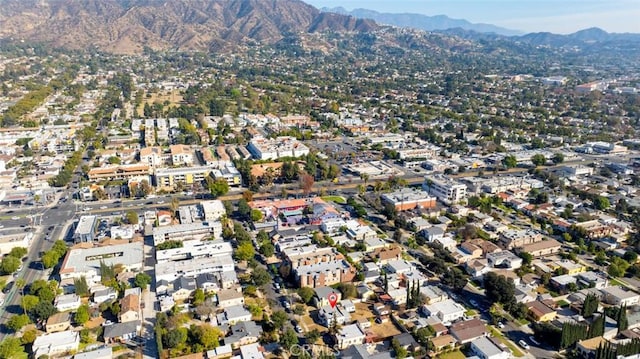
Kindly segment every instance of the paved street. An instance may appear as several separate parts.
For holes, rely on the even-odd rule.
[[[67,222],[72,219],[75,211],[75,206],[72,202],[67,202],[56,205],[52,205],[43,211],[40,225],[33,227],[34,236],[32,240],[24,267],[21,271],[16,274],[15,279],[23,278],[26,283],[31,283],[37,279],[44,278],[48,272],[43,270],[39,263],[41,252],[49,250],[52,246],[55,239],[62,239],[67,235],[64,231],[68,229]],[[5,299],[5,304],[0,309],[0,324],[4,324],[10,316],[21,311],[20,307],[21,296],[17,288],[12,287]],[[18,221],[8,220],[2,220],[1,223],[5,226],[5,230],[11,229],[13,225],[21,226],[26,219],[27,223],[29,220],[25,218]],[[0,342],[8,334],[3,326],[0,330]],[[51,227],[51,240],[45,240],[46,234],[48,232]]]

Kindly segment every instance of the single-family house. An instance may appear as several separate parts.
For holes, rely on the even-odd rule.
[[[81,304],[81,300],[79,296],[75,294],[68,294],[64,295],[60,295],[55,298],[54,305],[58,311],[63,312],[61,311],[66,311],[75,310],[79,308]]]
[[[42,356],[52,357],[60,354],[77,350],[79,346],[80,342],[79,332],[66,330],[68,331],[45,334],[37,337],[32,345],[32,350],[35,358],[39,358]]]
[[[216,294],[218,306],[221,308],[224,308],[232,306],[240,306],[245,303],[243,294],[237,290],[233,289],[225,289],[217,292]]]
[[[543,322],[547,322],[551,321],[555,319],[557,314],[556,311],[543,302],[539,300],[535,300],[526,304],[528,310],[528,314],[534,321]]]
[[[463,345],[471,342],[487,335],[486,325],[479,319],[475,318],[470,320],[458,322],[451,325],[449,329],[450,334],[457,340],[459,344]]]
[[[130,294],[121,299],[120,305],[121,309],[118,318],[121,323],[134,321],[136,322],[140,321],[141,317],[140,308],[140,299],[139,295],[135,294]]]
[[[262,334],[262,328],[253,321],[248,321],[244,322],[239,322],[231,326],[231,334],[224,338],[225,344],[231,345],[233,349],[237,349],[241,346],[257,342]]]
[[[612,305],[621,306],[632,306],[638,304],[640,300],[640,295],[637,293],[630,290],[626,290],[619,286],[612,286],[602,289],[601,291],[603,294],[603,298],[605,302]]]
[[[51,333],[60,332],[66,331],[71,326],[71,322],[70,318],[71,318],[70,312],[61,312],[55,314],[48,318],[46,324],[45,328],[47,333]]]
[[[117,323],[104,327],[103,336],[106,343],[110,343],[119,342],[130,340],[134,338],[137,334],[138,328],[138,323],[134,321],[129,321],[131,322]]]
[[[117,299],[118,295],[116,291],[113,288],[109,287],[94,292],[93,297],[93,302],[97,304],[99,304]]]
[[[439,319],[445,325],[463,317],[466,311],[464,307],[451,299],[448,299],[443,301],[434,303],[433,304],[425,305],[421,308],[423,313],[428,317],[435,317]]]
[[[472,352],[478,357],[482,359],[508,359],[512,356],[509,350],[504,348],[502,344],[498,342],[493,338],[489,337],[482,337],[477,339],[472,342],[470,347]]]
[[[218,315],[218,322],[221,324],[226,324],[233,325],[239,322],[245,322],[251,320],[252,316],[250,312],[241,305],[236,305],[234,306],[230,306],[224,309],[224,313]]]

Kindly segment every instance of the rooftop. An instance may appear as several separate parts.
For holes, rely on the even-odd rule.
[[[84,249],[72,249],[68,251],[62,264],[60,271],[61,274],[72,273],[82,273],[91,270],[99,271],[101,262],[107,265],[111,265],[122,264],[126,266],[141,265],[144,257],[143,248],[143,242],[133,242],[131,243],[103,246]]]

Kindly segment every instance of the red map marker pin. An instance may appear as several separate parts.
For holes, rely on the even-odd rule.
[[[338,298],[336,294],[334,293],[332,293],[328,295],[328,300],[332,308],[335,308],[336,304],[337,304]]]

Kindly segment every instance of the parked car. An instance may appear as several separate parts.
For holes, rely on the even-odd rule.
[[[523,348],[526,350],[529,350],[530,348],[530,347],[524,340],[520,340],[519,342],[518,340],[518,344]]]
[[[505,327],[504,323],[500,322],[497,324],[498,329],[499,328],[502,329]]]

